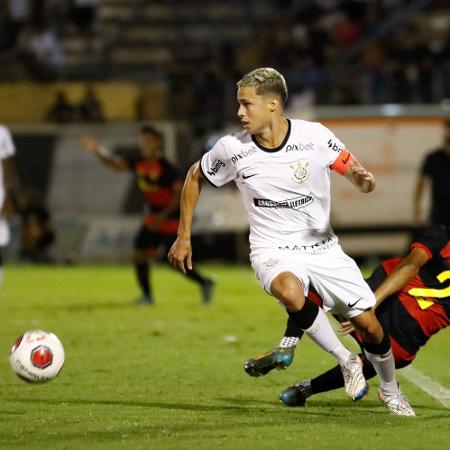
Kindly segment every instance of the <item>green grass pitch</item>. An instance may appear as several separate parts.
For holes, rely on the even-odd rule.
[[[356,404],[346,399],[342,390],[312,397],[305,408],[285,408],[278,400],[278,393],[285,387],[301,379],[313,376],[333,365],[333,359],[305,338],[299,346],[292,366],[285,371],[276,371],[257,379],[248,377],[242,369],[244,359],[277,345],[284,328],[285,314],[273,299],[263,292],[248,267],[207,266],[202,269],[217,278],[217,291],[213,304],[206,306],[200,304],[198,288],[166,266],[155,267],[154,282],[157,304],[151,307],[133,306],[130,300],[138,294],[130,267],[89,266],[85,267],[6,267],[4,284],[0,289],[1,313],[0,341],[2,354],[0,368],[0,448],[7,449],[283,449],[447,449],[450,436],[450,410],[399,374],[399,379],[417,413],[417,418],[391,417],[376,399],[376,383],[372,381],[369,396]],[[66,364],[59,377],[48,384],[32,385],[24,383],[13,374],[8,363],[9,351],[14,340],[22,331],[41,327],[55,332],[65,344]],[[432,338],[427,347],[420,352],[414,367],[450,389],[450,331],[446,330]]]

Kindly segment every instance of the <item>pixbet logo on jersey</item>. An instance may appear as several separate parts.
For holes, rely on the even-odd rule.
[[[215,160],[213,165],[211,169],[207,171],[208,174],[212,176],[215,176],[220,169],[221,167],[225,167],[225,163],[220,160]]]
[[[314,150],[314,143],[312,142],[310,142],[306,144],[298,143],[300,144],[290,144],[286,146],[286,154],[287,152],[298,151],[310,151]]]
[[[257,152],[256,148],[252,147],[254,148],[250,148],[247,150],[245,149],[243,150],[239,153],[237,153],[231,156],[231,162],[235,165],[242,159],[243,159]]]

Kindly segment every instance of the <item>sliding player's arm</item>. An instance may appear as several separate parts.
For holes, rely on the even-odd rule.
[[[421,268],[429,259],[429,257],[425,250],[416,247],[412,249],[410,253],[400,261],[398,265],[393,270],[374,292],[376,299],[375,309],[385,300],[390,296],[401,289],[411,281],[419,272]],[[346,335],[355,330],[349,320],[341,323],[338,330],[341,335]]]
[[[81,145],[85,151],[94,155],[100,159],[102,163],[114,169],[122,171],[130,170],[130,166],[126,160],[115,154],[104,147],[100,145],[96,139],[91,137],[84,137],[79,140]]]
[[[413,248],[410,253],[399,262],[399,263],[382,283],[374,292],[376,299],[376,308],[387,298],[402,288],[418,274],[421,268],[429,259],[428,254],[421,248]]]
[[[180,218],[178,231],[176,240],[172,246],[168,254],[168,258],[171,264],[179,270],[186,274],[186,269],[192,270],[192,253],[191,238],[192,224],[195,210],[201,191],[204,180],[200,167],[200,163],[196,162],[189,170],[181,193],[180,212]]]

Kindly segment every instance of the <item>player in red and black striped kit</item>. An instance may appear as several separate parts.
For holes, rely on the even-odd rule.
[[[135,238],[133,260],[138,282],[142,292],[142,296],[138,302],[142,304],[152,304],[154,299],[150,283],[150,268],[149,259],[157,255],[161,251],[166,254],[176,236],[178,224],[180,198],[183,182],[177,170],[162,154],[162,134],[150,125],[143,125],[138,136],[139,157],[127,159],[109,151],[98,144],[97,140],[93,138],[81,138],[81,145],[87,151],[95,155],[106,165],[117,170],[125,171],[130,170],[134,172],[137,184],[144,197],[146,210],[143,222]],[[215,283],[211,279],[204,277],[194,269],[186,273],[187,277],[200,284],[203,303],[210,303]]]
[[[431,336],[450,324],[450,226],[436,225],[425,230],[421,237],[412,243],[410,253],[403,258],[397,258],[386,261],[376,268],[371,277],[367,281],[376,296],[376,314],[385,332],[389,336],[397,369],[410,364]],[[313,379],[301,381],[281,392],[280,399],[288,406],[303,406],[309,396],[319,393],[339,388],[344,386],[341,369],[337,366]],[[249,374],[255,376],[262,375],[275,368],[284,368],[291,364],[293,351],[301,335],[288,323],[286,333],[279,347],[270,352],[251,360],[253,372],[248,370]],[[360,345],[361,338],[348,321],[340,325],[342,334],[351,333]],[[364,363],[363,372],[366,379],[370,379],[376,375],[374,368],[361,354]],[[277,359],[277,354],[284,354],[284,358]],[[283,342],[292,344],[282,347]]]

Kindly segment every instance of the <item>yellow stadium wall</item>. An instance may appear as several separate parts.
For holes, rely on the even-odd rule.
[[[164,88],[158,84],[142,86],[138,84],[126,82],[75,82],[53,83],[20,83],[0,83],[0,122],[40,122],[46,120],[46,115],[54,101],[58,90],[64,90],[70,102],[75,103],[79,102],[82,98],[87,85],[92,86],[103,107],[106,119],[113,121],[136,121],[136,112],[138,99],[143,97],[152,107],[145,105],[141,109],[144,113],[144,119],[161,119],[164,115]],[[150,97],[152,102],[148,101]]]

